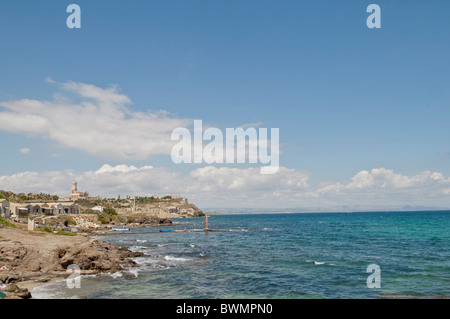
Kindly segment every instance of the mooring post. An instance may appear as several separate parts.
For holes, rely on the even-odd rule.
[[[208,220],[209,216],[205,215],[205,226],[204,230],[207,231],[209,230],[208,224]]]

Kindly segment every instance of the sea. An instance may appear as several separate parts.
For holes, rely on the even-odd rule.
[[[135,228],[130,231],[95,237],[103,241],[144,253],[143,257],[134,258],[139,267],[130,268],[125,276],[122,272],[111,274],[89,275],[79,278],[79,288],[68,285],[66,280],[49,283],[31,290],[34,298],[163,299],[279,299],[367,299],[390,298],[445,298],[450,296],[450,211],[422,211],[415,212],[310,213],[248,214],[210,215],[209,228],[218,232],[203,232],[205,218],[174,219],[174,226],[162,227]],[[175,232],[186,228],[189,232]]]

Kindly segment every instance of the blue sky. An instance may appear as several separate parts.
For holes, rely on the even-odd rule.
[[[67,90],[66,83],[81,83],[103,89],[114,87],[132,102],[125,105],[129,112],[154,112],[162,110],[179,119],[202,119],[204,123],[223,129],[253,123],[280,129],[281,166],[306,174],[308,179],[306,188],[290,190],[279,197],[309,193],[315,200],[302,198],[287,206],[360,204],[361,200],[347,192],[345,201],[338,197],[320,201],[317,192],[325,184],[347,186],[359,172],[382,168],[394,172],[383,176],[383,183],[397,176],[412,178],[424,172],[439,173],[443,176],[435,190],[416,203],[450,207],[447,181],[450,171],[449,119],[450,83],[450,24],[447,17],[450,3],[436,0],[428,1],[196,1],[15,1],[5,0],[0,3],[0,112],[2,103],[21,100],[54,101],[55,94],[76,103],[84,99],[76,89]],[[0,171],[0,189],[17,188],[21,185],[12,183],[20,172],[74,172],[73,177],[82,180],[85,172],[95,171],[103,165],[151,166],[186,176],[206,165],[174,165],[167,154],[149,153],[143,158],[119,159],[91,154],[85,148],[68,145],[40,131],[21,132],[14,128],[4,129],[0,122],[0,135],[3,150]],[[372,200],[363,203],[374,205],[383,202],[403,206],[418,195],[408,187],[399,195],[372,197],[379,189],[367,189]],[[68,29],[66,8],[71,2],[81,6],[82,29]],[[368,29],[366,8],[371,2],[381,6],[382,29]],[[263,206],[267,206],[263,199],[275,196],[276,190],[268,188],[251,194]],[[136,192],[158,192],[156,185],[142,185]],[[36,191],[58,191],[52,187],[35,184]],[[101,194],[111,192],[94,185],[84,186]],[[202,197],[186,191],[188,195],[202,202]],[[31,149],[25,155],[18,151],[24,148]],[[214,206],[215,202],[204,200],[205,205]],[[243,165],[242,169],[250,169],[252,165]],[[249,202],[243,197],[240,205]],[[183,193],[183,186],[175,189]],[[418,185],[429,185],[422,181]]]

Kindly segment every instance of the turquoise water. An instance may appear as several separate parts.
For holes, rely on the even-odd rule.
[[[141,265],[132,271],[136,277],[130,278],[104,275],[81,278],[81,289],[67,289],[64,282],[48,285],[38,289],[32,294],[36,297],[138,298],[379,298],[396,296],[433,297],[450,296],[450,212],[381,212],[377,213],[281,214],[257,215],[213,215],[209,221],[210,228],[230,230],[226,232],[158,232],[162,227],[134,229],[132,233],[103,236],[98,239],[144,252],[147,256],[134,258]],[[366,282],[369,275],[366,270],[371,263],[380,266],[381,288],[368,288]],[[204,218],[189,219],[175,220],[178,224],[171,229],[203,229]]]

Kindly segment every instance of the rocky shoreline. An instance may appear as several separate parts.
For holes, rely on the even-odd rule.
[[[160,218],[151,215],[127,216],[111,216],[107,218],[95,214],[81,214],[77,215],[47,216],[34,219],[35,225],[35,230],[45,230],[49,232],[62,231],[69,232],[73,234],[96,235],[107,234],[114,230],[114,228],[120,228],[124,227],[129,228],[156,226],[168,226],[173,225],[172,220],[165,218]],[[22,220],[22,224],[26,223]]]
[[[73,273],[67,271],[67,267],[74,264],[78,266],[81,274],[115,273],[119,271],[126,273],[129,268],[138,266],[131,258],[143,255],[140,252],[135,252],[106,243],[90,237],[81,235],[73,236],[65,236],[38,231],[32,232],[18,228],[0,227],[0,292],[7,295],[5,299],[26,299],[33,298],[30,291],[37,286],[52,281],[66,278]]]

